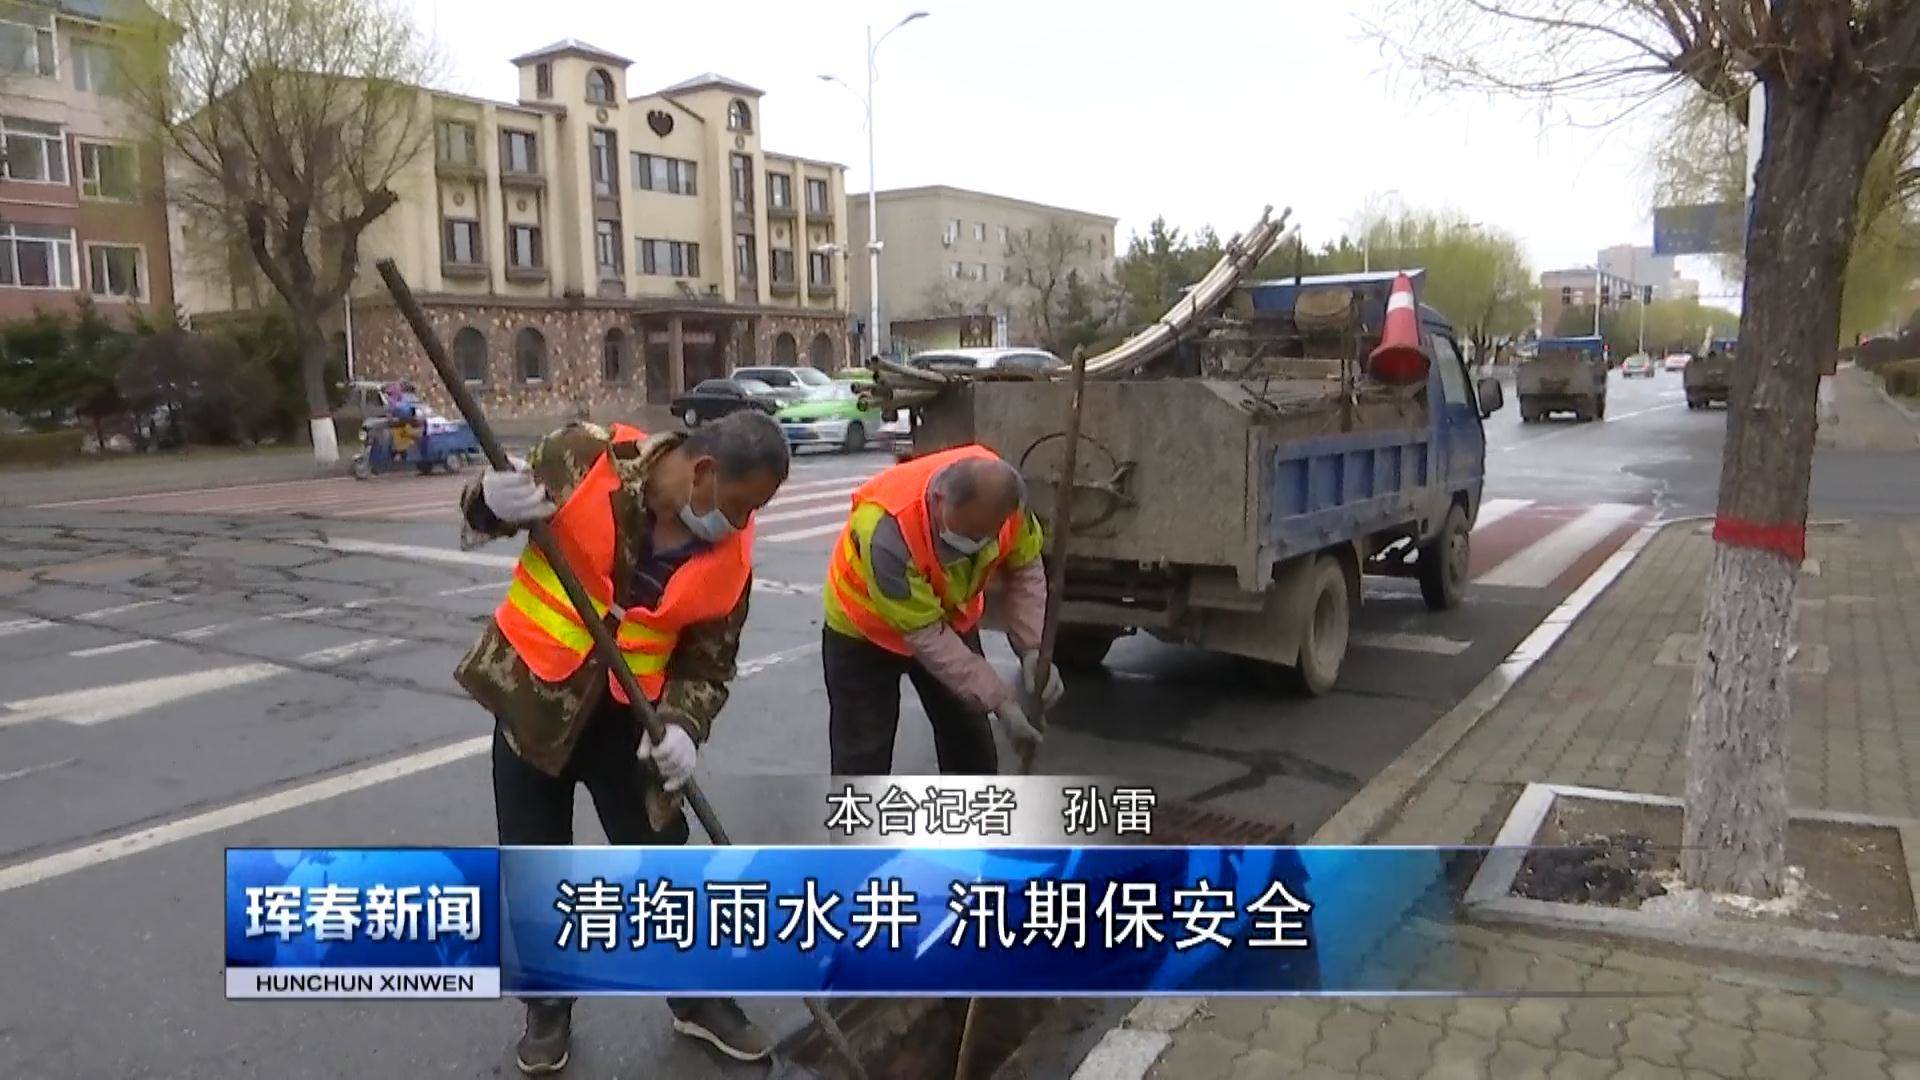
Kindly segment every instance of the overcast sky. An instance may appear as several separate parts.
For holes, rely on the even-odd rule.
[[[1368,0],[1106,0],[925,0],[929,16],[895,33],[880,51],[878,171],[881,188],[943,183],[1115,215],[1121,244],[1159,214],[1185,229],[1211,223],[1224,235],[1247,227],[1266,203],[1290,207],[1311,244],[1336,236],[1373,203],[1450,209],[1520,236],[1537,270],[1590,264],[1601,246],[1650,242],[1651,176],[1645,164],[1656,116],[1595,128],[1528,102],[1427,94],[1362,33]],[[620,2],[571,0],[411,0],[448,59],[447,88],[503,100],[517,94],[511,56],[571,36],[630,58],[629,93],[639,94],[709,70],[763,89],[761,132],[769,149],[845,163],[850,191],[865,190],[868,170],[860,104],[844,90],[816,78],[825,71],[862,87],[865,25],[883,30],[916,7],[893,2]],[[1681,269],[1720,289],[1705,263],[1687,260]]]

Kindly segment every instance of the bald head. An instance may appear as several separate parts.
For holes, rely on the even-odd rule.
[[[1008,517],[1024,508],[1026,500],[1025,480],[1016,468],[1001,458],[966,458],[942,470],[936,491],[944,528],[973,539],[985,539],[995,535]]]

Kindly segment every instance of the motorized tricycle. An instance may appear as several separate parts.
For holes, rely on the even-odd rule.
[[[380,397],[385,407],[384,415],[368,416],[361,424],[362,451],[353,459],[353,476],[364,479],[410,466],[424,476],[439,468],[451,475],[480,460],[483,453],[468,423],[436,415],[419,397],[411,383],[392,383],[381,386]]]

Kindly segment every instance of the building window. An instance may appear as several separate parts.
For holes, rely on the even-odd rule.
[[[633,173],[633,184],[636,189],[692,196],[697,194],[696,175],[696,162],[646,153],[634,153],[632,157]]]
[[[949,269],[950,277],[954,280],[964,280],[966,276],[966,264],[957,261],[952,263]]]
[[[0,224],[0,286],[70,290],[74,288],[74,264],[75,245],[73,229],[19,224]]]
[[[626,336],[620,328],[610,328],[606,333],[603,340],[603,377],[606,382],[615,383],[623,381],[626,375]]]
[[[783,173],[771,172],[767,175],[768,185],[768,201],[770,209],[789,209],[793,206],[791,192],[791,175]]]
[[[81,177],[81,194],[86,198],[129,202],[139,200],[137,151],[132,146],[86,142],[78,142],[78,149]]]
[[[487,380],[487,346],[485,336],[476,328],[469,326],[461,329],[454,337],[452,347],[453,357],[465,383],[472,385],[484,384]]]
[[[509,251],[509,267],[516,269],[537,269],[543,265],[541,245],[541,231],[537,226],[523,225],[510,225],[508,229]]]
[[[1016,273],[1014,267],[1010,265],[1004,265],[1000,267],[1000,280],[1003,282],[1012,282],[1016,280]]]
[[[1009,228],[1004,225],[996,226],[996,240],[999,246],[1005,248],[1010,242],[1010,235]]]
[[[539,172],[536,135],[530,132],[507,129],[501,132],[502,152],[502,170],[509,173],[532,174]]]
[[[808,215],[829,215],[829,185],[826,180],[809,178],[805,181],[806,197],[806,207]]]
[[[988,281],[988,268],[985,263],[976,264],[972,280],[982,282]]]
[[[517,334],[515,340],[515,369],[520,381],[528,383],[544,382],[546,372],[546,345],[542,333],[531,327],[524,327]]]
[[[1573,302],[1573,290],[1569,287],[1562,287],[1561,292],[1561,302],[1562,306],[1570,306]]]
[[[976,242],[984,242],[986,238],[986,224],[983,222],[976,222],[973,228],[973,240]]]
[[[942,239],[943,243],[950,246],[958,240],[961,229],[961,223],[959,219],[951,219],[943,226]]]
[[[599,105],[611,105],[616,103],[615,85],[611,74],[604,69],[596,68],[589,72],[586,85],[586,99],[588,103]]]
[[[590,169],[594,196],[609,198],[617,196],[617,141],[615,133],[611,130],[595,128],[590,133]]]
[[[816,286],[830,286],[832,282],[832,257],[830,253],[824,252],[812,252],[809,256],[809,284]]]
[[[63,184],[69,183],[64,135],[58,125],[35,122],[13,117],[0,117],[0,141],[4,146],[4,158],[0,160],[0,178],[28,182]]]
[[[463,167],[476,167],[478,163],[476,130],[473,124],[456,120],[441,120],[436,125],[436,149],[438,161],[444,164]]]
[[[53,76],[56,72],[53,30],[50,17],[41,22],[29,23],[0,19],[0,71],[23,75]],[[9,6],[6,13],[20,17],[30,17],[26,11]]]
[[[771,250],[771,274],[772,282],[777,285],[791,285],[795,283],[795,267],[794,252],[789,249],[776,249]]]
[[[636,238],[636,257],[642,273],[655,276],[699,277],[699,246],[695,243],[660,239]]]
[[[552,98],[552,90],[551,65],[545,61],[536,65],[536,96],[542,99]]]
[[[144,264],[144,252],[136,245],[87,244],[90,292],[96,297],[132,300],[146,299]]]
[[[443,221],[443,259],[446,263],[465,266],[480,264],[481,260],[481,237],[479,221],[449,218]]]
[[[748,133],[752,132],[752,118],[750,108],[743,99],[734,99],[729,105],[727,115],[727,122],[728,130]]]
[[[751,213],[753,209],[753,173],[751,156],[742,154],[733,154],[731,160],[731,189],[734,208],[737,213]]]
[[[600,219],[595,221],[595,241],[596,263],[602,279],[617,279],[621,277],[620,255],[621,251],[619,221]]]
[[[110,46],[101,42],[75,39],[72,44],[70,57],[75,87],[78,91],[99,94],[114,94],[120,91],[118,53]]]
[[[751,285],[757,281],[757,273],[754,236],[750,233],[740,233],[735,236],[735,247],[736,277],[741,283]]]

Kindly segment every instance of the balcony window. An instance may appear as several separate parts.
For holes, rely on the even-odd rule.
[[[1010,232],[1008,227],[1004,225],[996,226],[996,240],[999,246],[1003,248],[1007,247],[1010,242]]]
[[[829,186],[826,180],[806,179],[806,208],[809,215],[829,215]]]
[[[755,239],[752,233],[735,234],[735,246],[736,277],[742,284],[753,285],[757,279],[757,269],[755,253]]]
[[[70,290],[74,288],[74,234],[71,228],[0,223],[0,285],[22,288]]]
[[[942,238],[943,244],[950,246],[958,240],[961,229],[961,220],[952,218],[943,225]]]
[[[539,169],[536,138],[535,133],[508,129],[501,133],[503,172],[526,175],[538,173]]]
[[[616,97],[614,81],[610,73],[604,69],[596,68],[589,72],[586,85],[586,101],[591,104],[600,105],[616,105]]]
[[[487,380],[487,343],[484,334],[476,328],[469,326],[461,329],[454,337],[452,347],[453,357],[465,383],[469,385],[483,385]]]
[[[617,141],[615,133],[611,130],[595,128],[590,133],[590,170],[594,196],[605,198],[617,196]]]
[[[549,63],[541,62],[536,67],[536,96],[542,99],[552,98],[552,88],[551,67]]]
[[[626,356],[627,351],[626,336],[623,330],[617,327],[608,329],[603,340],[603,377],[605,382],[616,383],[624,381],[627,367]]]
[[[830,287],[832,283],[832,255],[826,252],[812,252],[809,256],[809,282],[812,287]]]
[[[120,88],[120,67],[116,50],[111,46],[102,42],[75,39],[71,46],[70,61],[75,89],[82,92],[106,95],[118,93]]]
[[[438,161],[447,165],[472,168],[478,166],[476,129],[471,123],[453,120],[442,120],[436,124],[436,148]]]
[[[621,251],[619,221],[602,219],[595,222],[595,241],[596,263],[601,278],[618,280],[622,275],[620,260]]]
[[[986,224],[983,222],[975,222],[972,232],[974,242],[984,242],[986,238]]]
[[[794,251],[787,249],[772,249],[771,254],[771,275],[773,284],[790,286],[795,284],[795,268]]]
[[[508,266],[514,269],[540,269],[543,265],[541,242],[541,231],[537,226],[521,225],[509,225],[508,230]]]
[[[546,344],[543,336],[538,330],[531,327],[523,327],[516,336],[514,349],[516,373],[521,381],[527,383],[539,383],[544,381],[546,376]]]
[[[734,208],[737,213],[751,213],[753,209],[753,176],[752,159],[749,155],[733,154],[731,160],[731,190]]]
[[[19,181],[65,185],[69,182],[64,134],[58,125],[35,122],[13,117],[0,118],[0,144],[4,144],[4,159],[0,161],[0,178]]]
[[[769,173],[767,177],[768,183],[768,201],[770,209],[786,210],[792,208],[791,176],[783,173]]]
[[[137,245],[89,244],[87,248],[90,290],[93,296],[105,299],[144,300],[146,296],[143,250]]]
[[[699,245],[694,243],[661,239],[636,238],[636,257],[642,273],[647,275],[681,277],[698,277],[700,273],[699,264]]]
[[[10,74],[52,76],[57,72],[53,31],[50,17],[42,22],[26,23],[8,19],[0,21],[0,70]],[[27,12],[8,8],[9,14],[17,14],[21,17],[30,17]]]
[[[476,265],[481,262],[481,240],[480,225],[477,220],[457,219],[450,218],[443,221],[443,261],[449,264],[463,266]]]
[[[133,147],[113,144],[80,142],[78,148],[81,176],[81,193],[85,198],[128,202],[137,201],[139,195],[137,153]]]

